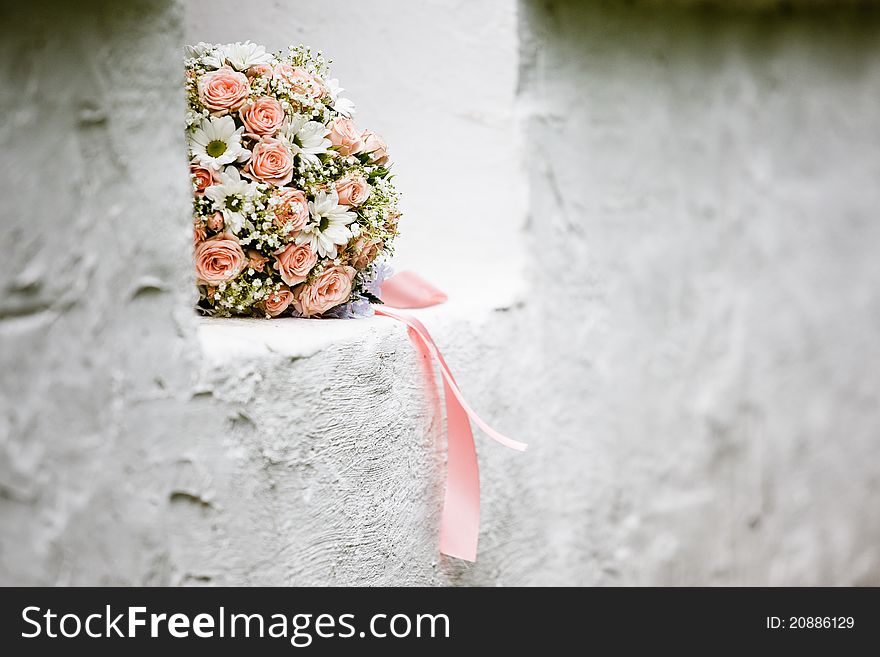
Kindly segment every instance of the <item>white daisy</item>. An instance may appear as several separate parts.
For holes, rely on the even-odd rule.
[[[339,205],[336,191],[317,193],[314,201],[309,201],[310,221],[297,236],[295,240],[297,244],[308,243],[313,251],[320,256],[331,258],[337,258],[337,245],[344,245],[352,238],[352,232],[348,225],[355,221],[356,215],[346,206]]]
[[[230,165],[220,175],[220,184],[210,186],[205,189],[205,196],[213,202],[214,208],[223,214],[227,228],[236,234],[240,231],[244,224],[246,216],[254,211],[253,197],[259,192],[258,185],[241,178],[238,169]]]
[[[244,43],[240,42],[225,44],[222,48],[223,58],[234,68],[240,71],[244,71],[256,64],[271,64],[273,61],[273,55],[267,52],[264,46],[245,41]]]
[[[326,85],[328,89],[331,99],[331,107],[340,114],[350,119],[354,115],[356,108],[355,104],[350,99],[339,97],[344,90],[341,86],[340,88],[338,79],[334,78],[326,81]]]
[[[189,45],[185,46],[185,57],[192,58],[200,60],[202,64],[210,68],[219,68],[221,65],[222,55],[213,44],[200,42],[194,46]]]
[[[204,166],[217,170],[228,164],[246,161],[252,153],[241,145],[241,138],[244,128],[240,127],[236,129],[234,121],[229,115],[218,118],[213,117],[203,120],[200,125],[190,133],[190,146],[191,156]]]
[[[286,132],[285,138],[289,147],[294,155],[299,154],[302,158],[315,164],[319,162],[317,155],[328,152],[331,142],[325,138],[328,133],[326,126],[322,123],[310,120],[308,116],[295,114]]]

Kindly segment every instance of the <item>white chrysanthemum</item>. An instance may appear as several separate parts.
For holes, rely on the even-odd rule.
[[[346,206],[339,205],[336,191],[326,192],[317,192],[314,201],[309,201],[310,221],[297,236],[295,240],[297,244],[308,243],[313,251],[322,257],[333,258],[337,257],[337,245],[344,245],[352,238],[352,233],[348,226],[356,219],[356,215]]]
[[[355,104],[349,99],[341,97],[344,88],[340,87],[338,79],[334,78],[326,81],[326,85],[331,99],[331,107],[340,114],[350,119],[354,115],[356,108]]]
[[[218,118],[213,118],[204,119],[199,126],[190,133],[190,146],[191,156],[204,166],[217,170],[228,164],[245,161],[249,158],[251,153],[241,145],[241,138],[244,128],[240,127],[236,129],[234,120],[229,116],[225,116]]]
[[[234,68],[240,71],[244,71],[257,64],[270,64],[274,61],[272,54],[267,52],[264,46],[247,41],[225,44],[222,48],[223,58]]]
[[[319,161],[317,155],[328,152],[331,142],[325,138],[328,133],[326,126],[322,123],[310,120],[308,116],[296,114],[288,127],[285,137],[288,145],[294,155],[298,154],[304,159],[316,164]]]
[[[238,169],[230,165],[220,175],[220,184],[210,186],[205,189],[205,196],[212,201],[216,210],[222,212],[227,228],[237,235],[243,226],[246,216],[254,211],[253,196],[259,192],[257,184],[241,178]]]

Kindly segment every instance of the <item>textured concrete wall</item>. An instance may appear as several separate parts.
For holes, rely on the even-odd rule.
[[[483,518],[479,561],[471,566],[436,554],[444,450],[437,396],[425,395],[425,371],[400,326],[381,317],[357,322],[196,320],[192,314],[188,203],[179,88],[183,12],[171,3],[32,6],[4,19],[2,109],[4,241],[16,247],[1,261],[0,582],[30,584],[481,584],[880,583],[878,480],[880,270],[872,259],[880,157],[870,141],[880,122],[873,106],[880,90],[880,21],[869,15],[762,11],[758,14],[565,2],[523,3],[516,36],[513,4],[444,2],[427,4],[427,19],[404,3],[334,4],[341,26],[370,25],[386,46],[376,67],[363,63],[352,46],[332,42],[326,6],[306,2],[289,32],[275,3],[235,21],[226,3],[192,3],[186,12],[187,39],[258,39],[275,48],[302,39],[337,55],[339,76],[362,107],[364,121],[390,136],[409,198],[410,261],[438,250],[417,223],[443,221],[421,176],[433,160],[421,150],[406,101],[484,146],[458,163],[491,171],[480,183],[504,210],[486,220],[515,240],[526,212],[516,142],[529,166],[528,285],[516,276],[509,247],[471,266],[473,293],[423,313],[474,406],[493,424],[533,445],[527,454],[510,453],[477,435],[482,472]],[[469,118],[434,95],[455,78],[473,100],[484,86],[488,120]],[[394,69],[392,112],[371,82],[377,68]],[[518,105],[513,107],[511,64],[519,42],[523,48]],[[527,118],[527,135],[506,140],[518,111]],[[521,294],[503,301],[495,281],[507,278]],[[461,40],[430,67],[447,34]],[[463,17],[482,26],[478,37],[464,30]],[[487,70],[483,86],[472,71],[476,61]]]
[[[878,195],[870,185],[880,160],[861,140],[878,127],[870,100],[877,92],[880,55],[872,41],[877,23],[862,15],[733,13],[556,3],[524,5],[521,110],[528,118],[526,156],[530,163],[531,217],[527,235],[533,278],[520,302],[478,312],[461,298],[425,315],[464,388],[490,421],[533,444],[528,455],[508,453],[478,436],[483,482],[483,527],[479,562],[472,566],[436,557],[436,527],[443,439],[425,414],[437,401],[422,397],[420,376],[399,328],[383,320],[338,327],[265,325],[258,336],[248,324],[203,322],[200,333],[212,366],[203,383],[216,399],[240,405],[240,465],[204,494],[215,510],[180,524],[182,561],[200,558],[190,547],[213,526],[248,517],[247,531],[227,531],[212,564],[239,563],[242,570],[206,573],[216,582],[499,584],[876,583],[880,569],[877,542],[877,372],[868,365],[878,352],[878,268],[870,258],[877,230],[869,220]]]
[[[880,240],[877,136],[880,132],[880,15],[865,12],[801,11],[746,13],[625,7],[619,2],[524,3],[523,102],[528,106],[532,226],[530,242],[538,247],[535,290],[548,316],[543,329],[545,356],[554,384],[580,400],[554,408],[556,450],[569,451],[565,498],[573,535],[564,547],[572,582],[818,584],[880,584],[880,331]],[[580,481],[572,470],[587,466]]]
[[[75,8],[46,2],[4,10],[2,110],[4,243],[15,245],[2,262],[0,458],[0,582],[6,584],[407,584],[452,582],[458,565],[439,561],[436,526],[442,494],[442,443],[435,398],[424,396],[424,373],[400,327],[379,319],[362,322],[205,323],[199,334],[192,304],[189,201],[181,118],[182,8],[173,3],[86,2]],[[514,43],[514,23],[507,21],[509,44]]]
[[[188,359],[197,352],[192,311],[188,185],[180,120],[183,104],[179,51],[182,38],[179,8],[168,2],[109,2],[2,4],[2,83],[0,87],[3,205],[2,240],[5,255],[0,261],[0,343],[2,347],[0,424],[0,582],[103,584],[153,580],[164,507],[155,505],[156,471],[161,455],[155,445],[177,434],[172,418],[183,412],[194,370]]]

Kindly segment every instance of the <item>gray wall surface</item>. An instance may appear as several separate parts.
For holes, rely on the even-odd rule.
[[[667,3],[573,2],[431,3],[432,22],[391,2],[376,3],[373,16],[353,0],[333,4],[357,25],[381,25],[382,66],[363,67],[348,46],[336,55],[321,3],[304,2],[300,12],[280,12],[278,2],[248,3],[273,15],[265,35],[209,24],[230,12],[226,3],[52,3],[2,8],[2,226],[6,257],[0,259],[0,584],[341,585],[880,584],[880,263],[879,258],[880,16],[866,10],[765,8],[731,11]],[[199,320],[192,311],[191,237],[184,137],[181,49],[186,38],[200,38],[201,15],[209,38],[264,41],[326,37],[328,43],[311,43],[339,61],[340,80],[371,119],[388,121],[401,153],[415,152],[412,113],[482,146],[462,193],[504,197],[481,231],[509,231],[488,257],[465,265],[467,293],[422,313],[472,404],[497,428],[531,444],[527,454],[509,453],[476,433],[482,476],[482,528],[478,563],[470,565],[436,553],[446,447],[439,401],[401,326],[382,318],[346,322]],[[449,161],[420,155],[410,167],[413,249],[423,248],[444,214],[426,209]],[[445,71],[443,49],[404,56],[425,24],[475,61]],[[382,118],[380,86],[390,68],[412,106]],[[457,78],[480,109],[472,113],[430,91]],[[493,45],[482,60],[470,26],[478,18]]]
[[[546,304],[547,360],[580,403],[558,403],[570,427],[580,427],[582,462],[592,467],[583,488],[569,493],[582,510],[580,563],[604,563],[602,581],[644,584],[753,583],[778,584],[877,584],[880,553],[880,248],[880,112],[880,15],[848,11],[728,12],[714,10],[624,7],[614,2],[581,2],[524,3],[523,101],[528,108],[532,225],[530,240],[537,248],[535,284]]]
[[[0,582],[6,584],[96,584],[156,582],[155,544],[164,543],[162,513],[150,496],[163,455],[163,442],[177,432],[169,423],[185,412],[197,349],[192,311],[191,236],[187,173],[180,119],[183,109],[180,60],[181,12],[172,2],[60,2],[2,6],[2,84],[0,90],[4,258],[0,259],[0,344],[2,348],[0,415]]]

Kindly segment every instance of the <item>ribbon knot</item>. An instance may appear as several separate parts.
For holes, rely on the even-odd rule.
[[[506,437],[483,421],[466,401],[439,349],[426,328],[417,318],[399,311],[398,308],[421,308],[443,303],[447,298],[444,293],[411,272],[400,272],[382,283],[382,297],[386,305],[374,307],[375,313],[404,323],[408,328],[408,333],[416,349],[424,356],[438,365],[443,382],[447,421],[447,478],[440,530],[440,551],[444,554],[472,562],[476,560],[480,513],[480,488],[478,464],[470,419],[494,440],[511,449],[525,452],[527,444]]]

